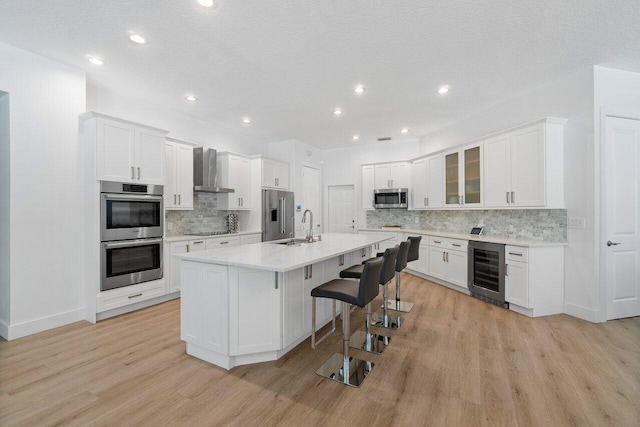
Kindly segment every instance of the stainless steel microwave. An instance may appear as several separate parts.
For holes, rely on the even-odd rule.
[[[408,188],[396,188],[394,189],[380,189],[374,190],[374,208],[379,209],[399,208],[404,209],[408,208]]]

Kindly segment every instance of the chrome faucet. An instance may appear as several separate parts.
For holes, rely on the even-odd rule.
[[[302,221],[300,222],[305,223],[306,223],[306,215],[308,211],[310,217],[309,222],[309,230],[307,231],[307,235],[306,237],[309,242],[313,242],[313,213],[308,209],[306,209],[303,214]]]

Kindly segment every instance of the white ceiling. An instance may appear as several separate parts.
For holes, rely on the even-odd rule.
[[[640,0],[504,0],[500,1],[410,0],[382,1],[358,0],[219,0],[216,10],[203,10],[195,0],[7,0],[0,2],[0,41],[86,70],[92,83],[164,106],[268,143],[293,138],[321,148],[367,143],[378,137],[418,137],[448,125],[471,113],[589,65],[598,65],[640,72]],[[132,29],[150,40],[144,47],[130,43],[126,33]],[[90,66],[83,56],[97,54],[107,61],[103,67]],[[435,92],[442,83],[451,85],[451,93],[443,97]],[[360,82],[368,89],[361,97],[351,91]],[[184,101],[185,93],[194,93],[200,100],[191,104]],[[342,118],[331,115],[335,106],[344,109]],[[246,115],[255,121],[250,127],[240,122]],[[412,129],[407,136],[399,134],[402,126]],[[350,140],[355,133],[362,136],[358,143]]]

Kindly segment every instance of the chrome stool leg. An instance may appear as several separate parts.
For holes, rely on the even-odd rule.
[[[373,321],[372,325],[392,329],[399,329],[404,321],[403,317],[388,314],[388,307],[389,303],[388,298],[388,282],[383,285],[383,313],[373,313]]]
[[[350,314],[348,303],[344,302],[342,309],[343,315],[342,333],[343,335],[343,354],[335,353],[315,372],[319,375],[350,386],[359,387],[367,376],[372,370],[375,365],[371,362],[357,359],[350,357],[349,350]]]
[[[400,277],[400,273],[396,271],[395,275],[396,279],[396,297],[395,301],[390,299],[387,303],[388,308],[395,311],[410,312],[414,305],[414,304],[409,302],[401,301],[400,294],[400,286],[401,282]]]
[[[320,339],[316,340],[316,304],[316,297],[312,297],[312,327],[311,344],[313,350],[318,345],[336,331],[336,300],[332,300],[332,328],[324,335]]]
[[[365,306],[365,331],[358,330],[350,337],[350,343],[351,347],[378,354],[382,353],[391,342],[391,337],[386,336],[373,333],[371,333],[371,302]]]

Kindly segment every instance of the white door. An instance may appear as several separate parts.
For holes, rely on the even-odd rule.
[[[353,185],[337,185],[328,187],[328,225],[330,233],[355,233],[355,191]]]
[[[169,141],[165,141],[165,166],[166,180],[164,188],[164,205],[165,209],[175,207],[177,203],[176,171],[176,158],[175,154],[174,143]]]
[[[510,193],[510,133],[484,140],[484,199],[485,207],[500,207],[507,206],[511,198]]]
[[[161,133],[156,131],[144,129],[136,129],[135,159],[136,167],[136,177],[138,181],[149,184],[164,185],[165,140],[165,136]]]
[[[543,129],[542,125],[520,130],[512,133],[510,149],[511,165],[511,205],[516,206],[545,206],[545,162]]]
[[[640,315],[640,234],[638,229],[640,222],[640,121],[608,117],[606,121],[606,230],[603,243],[606,253],[607,319],[613,319]]]
[[[302,208],[303,212],[307,209],[311,210],[314,216],[314,233],[318,233],[321,232],[322,217],[321,190],[321,185],[320,170],[307,166],[303,166],[302,177]],[[304,230],[308,229],[308,223],[304,224]]]
[[[185,208],[193,208],[193,147],[185,144],[176,144],[176,159],[175,163],[176,185],[176,192],[178,196],[178,207]],[[171,175],[167,174],[167,184],[172,179]]]
[[[442,154],[430,157],[427,159],[428,167],[427,166],[428,171],[427,186],[428,186],[426,203],[428,207],[442,207],[444,199],[444,163]]]

